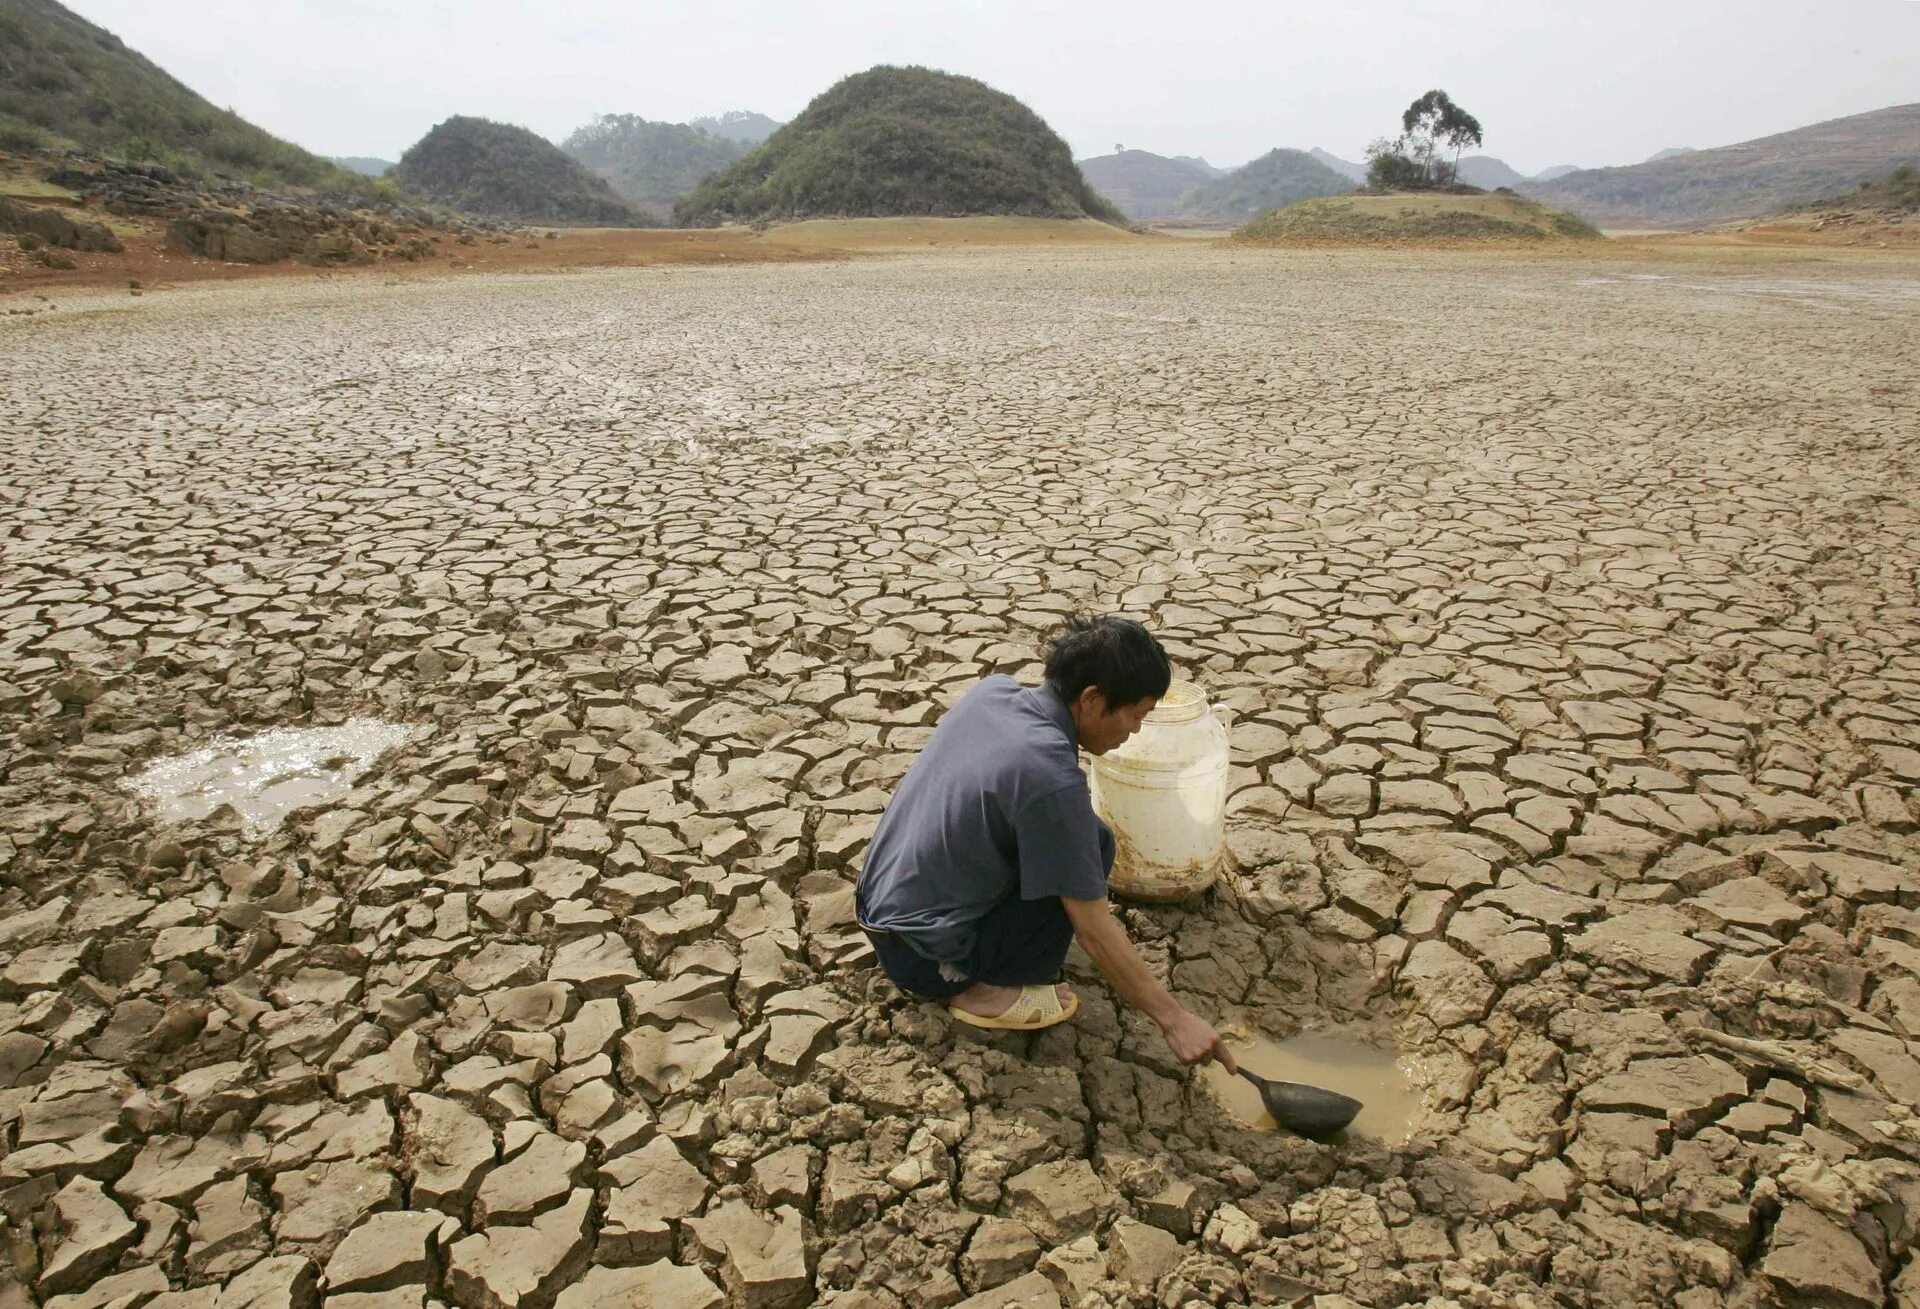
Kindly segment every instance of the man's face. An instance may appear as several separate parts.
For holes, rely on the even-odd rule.
[[[1131,704],[1109,706],[1104,696],[1095,688],[1087,687],[1072,707],[1081,747],[1092,755],[1101,755],[1121,745],[1139,730],[1144,720],[1157,704],[1157,697],[1147,697]]]

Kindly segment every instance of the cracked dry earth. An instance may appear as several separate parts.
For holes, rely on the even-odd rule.
[[[1690,268],[1661,280],[1570,260],[1250,253],[1162,247],[402,284],[269,284],[89,303],[1,328],[0,1171],[8,1307],[833,1306],[1870,1306],[1920,1303],[1920,806],[1916,282],[1907,265]],[[1409,1142],[1317,1144],[1236,1124],[1075,956],[1082,1017],[1040,1037],[972,1034],[879,980],[851,916],[851,880],[879,810],[946,703],[987,672],[1033,673],[1037,637],[1079,606],[1138,615],[1235,716],[1230,872],[1202,903],[1122,911],[1155,967],[1199,1013],[1283,1037],[1306,1023],[1387,1032],[1418,1059],[1427,1105]],[[344,798],[255,839],[230,812],[166,828],[123,785],[136,770],[216,737],[372,715],[421,728]]]

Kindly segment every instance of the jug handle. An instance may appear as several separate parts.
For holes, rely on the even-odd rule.
[[[1232,729],[1237,719],[1237,715],[1231,707],[1222,703],[1214,703],[1210,708],[1212,715],[1227,735],[1230,743]]]

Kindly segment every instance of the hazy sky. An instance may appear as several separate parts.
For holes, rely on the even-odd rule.
[[[1709,147],[1920,98],[1920,0],[1426,0],[1290,3],[1279,0],[1212,0],[1198,4],[975,0],[390,0],[67,0],[215,103],[321,154],[396,157],[436,122],[459,112],[519,123],[557,141],[597,113],[625,112],[665,121],[746,108],[787,120],[836,79],[878,63],[919,63],[977,77],[1026,101],[1084,157],[1124,145],[1235,165],[1278,145],[1326,148],[1353,159],[1424,89],[1442,86],[1486,126],[1486,150],[1528,174],[1558,162],[1590,166],[1635,162],[1666,146]]]

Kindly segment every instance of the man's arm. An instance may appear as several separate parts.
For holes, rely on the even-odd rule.
[[[1061,901],[1074,928],[1078,942],[1126,1002],[1145,1013],[1159,1025],[1172,1052],[1182,1064],[1190,1065],[1218,1059],[1229,1073],[1237,1072],[1237,1063],[1223,1040],[1211,1025],[1179,1004],[1151,973],[1105,899],[1075,899],[1063,897]]]

